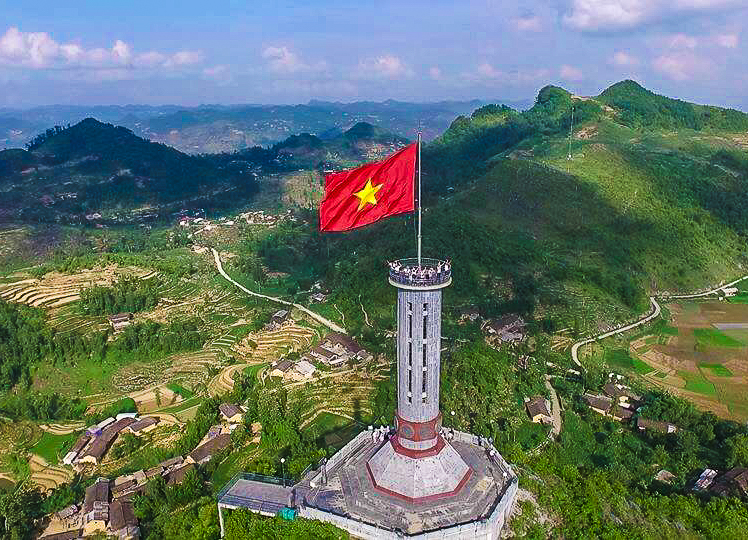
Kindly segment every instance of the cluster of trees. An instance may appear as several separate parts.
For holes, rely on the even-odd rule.
[[[318,435],[314,429],[300,430],[301,418],[305,405],[301,400],[292,405],[288,404],[287,391],[278,384],[273,382],[261,383],[257,381],[256,376],[244,375],[237,381],[232,399],[241,403],[246,402],[248,408],[244,416],[245,433],[248,433],[253,422],[260,422],[262,426],[262,434],[261,445],[273,455],[287,458],[283,473],[291,477],[297,477],[310,465],[316,464],[320,459],[326,456],[325,450],[318,445]],[[254,463],[254,470],[260,474],[273,475],[280,473],[278,462],[264,459]]]
[[[111,287],[99,286],[88,287],[81,292],[80,306],[84,313],[91,315],[107,315],[125,312],[136,312],[149,310],[157,305],[160,299],[158,292],[158,284],[154,279],[142,280],[136,277],[126,276]]]
[[[74,332],[59,334],[47,324],[42,310],[0,300],[0,411],[10,416],[46,420],[80,418],[85,410],[85,404],[80,399],[67,397],[56,393],[32,392],[32,368],[40,363],[65,364],[91,359],[100,361],[121,359],[136,356],[146,358],[200,348],[206,339],[196,319],[174,321],[168,324],[162,324],[149,321],[128,326],[120,337],[112,342],[108,341],[109,331],[100,332],[87,336]]]
[[[642,87],[634,81],[626,80],[613,85],[603,92],[598,99],[620,111],[618,121],[630,127],[641,128],[677,129],[684,128],[698,130],[711,129],[737,132],[748,130],[748,115],[740,111],[715,107],[698,105],[680,100],[658,95]]]
[[[183,351],[195,350],[201,347],[206,339],[200,327],[199,319],[191,319],[177,320],[164,324],[148,320],[128,326],[116,340],[108,345],[107,355],[111,357],[126,357],[135,356],[143,358],[151,358]]]

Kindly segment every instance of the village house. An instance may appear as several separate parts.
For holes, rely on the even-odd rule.
[[[744,497],[748,495],[748,468],[741,467],[737,467],[729,470],[715,479],[709,490],[710,493],[720,496],[731,496]]]
[[[116,500],[111,503],[109,514],[109,531],[122,540],[132,540],[140,537],[140,533],[137,519],[135,515],[133,505],[131,501],[123,500]]]
[[[581,399],[593,410],[599,414],[607,416],[613,406],[613,402],[611,398],[602,395],[584,394]]]
[[[714,480],[717,475],[717,471],[712,469],[707,468],[702,471],[693,488],[694,491],[706,491],[712,484]]]
[[[158,418],[154,417],[143,417],[133,423],[124,430],[133,434],[139,436],[154,430],[157,426],[158,422]]]
[[[285,377],[288,372],[292,369],[294,364],[292,360],[288,359],[282,359],[274,364],[271,369],[269,373],[270,377]]]
[[[273,323],[276,325],[282,325],[285,321],[289,319],[290,315],[290,310],[278,310],[272,315],[271,319],[271,323]]]
[[[665,422],[652,420],[640,417],[637,417],[637,428],[643,431],[648,430],[656,431],[665,434],[673,433],[677,431],[678,427],[673,424]]]
[[[548,424],[552,423],[552,418],[548,399],[542,396],[535,396],[531,398],[526,398],[525,405],[528,415],[533,423],[539,423]]]
[[[84,535],[88,536],[98,532],[104,532],[109,518],[109,480],[106,478],[98,478],[97,481],[86,489],[82,513],[83,515],[83,527]]]
[[[242,420],[244,411],[238,406],[234,404],[224,403],[219,406],[219,410],[221,414],[225,421],[233,423],[240,423]]]
[[[112,423],[102,430],[100,435],[94,437],[91,443],[76,462],[82,464],[87,463],[98,464],[105,454],[113,441],[123,429],[135,423],[135,419],[126,417]]]
[[[310,295],[309,299],[314,302],[320,303],[325,302],[325,301],[328,297],[324,294],[320,292]]]
[[[526,338],[526,324],[521,316],[514,314],[508,314],[496,319],[490,319],[484,322],[482,329],[486,332],[488,341],[494,345],[500,345],[504,343],[512,343],[522,341]]]
[[[184,481],[185,476],[189,471],[194,469],[195,465],[192,463],[188,463],[184,465],[171,471],[164,475],[167,485],[170,486],[180,484]]]
[[[305,360],[301,360],[294,366],[293,373],[297,375],[301,379],[308,379],[312,377],[317,370],[315,366],[309,362]]]
[[[231,435],[227,433],[220,434],[194,449],[188,456],[186,460],[189,463],[202,464],[207,462],[216,454],[231,444]]]
[[[616,401],[619,406],[628,408],[631,407],[635,407],[641,400],[641,396],[632,392],[629,387],[611,382],[608,382],[603,388],[603,392],[609,397]]]
[[[123,330],[131,324],[132,317],[133,317],[132,313],[121,313],[119,314],[106,316],[115,333],[119,332]]]
[[[332,368],[340,367],[349,361],[370,361],[374,357],[348,335],[340,333],[332,333],[325,336],[321,343],[314,347],[301,358],[311,363],[318,361]]]
[[[68,453],[64,457],[62,462],[66,465],[72,465],[80,453],[85,447],[92,438],[88,435],[83,433],[76,441],[73,446]]]

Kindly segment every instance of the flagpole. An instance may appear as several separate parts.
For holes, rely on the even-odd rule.
[[[422,204],[421,197],[422,199],[421,178],[421,133],[419,129],[417,140],[418,148],[417,147],[418,175],[418,227],[417,248],[418,266],[421,267],[421,230]]]

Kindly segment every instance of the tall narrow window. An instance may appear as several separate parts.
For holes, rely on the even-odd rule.
[[[408,394],[407,396],[409,405],[411,402],[412,404],[412,371],[410,368],[408,371]]]
[[[412,366],[412,342],[409,342],[408,345],[408,365],[410,369]]]
[[[423,318],[423,338],[425,341],[427,337],[428,321],[428,315],[424,315]]]
[[[422,350],[422,362],[423,366],[422,375],[422,403],[427,403],[427,380],[428,376],[427,365],[427,355],[426,344],[424,344]]]
[[[409,313],[408,316],[408,338],[411,339],[412,337],[412,330],[413,326],[412,321],[412,314]]]

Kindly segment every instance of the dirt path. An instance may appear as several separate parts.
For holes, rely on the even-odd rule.
[[[234,280],[224,271],[219,254],[214,248],[211,248],[217,268],[222,277],[223,277],[241,290],[250,295],[279,303],[283,305],[294,307],[305,313],[334,332],[346,333],[346,330],[335,323],[299,304],[286,301],[279,298],[258,293],[251,291]]]
[[[64,435],[72,433],[81,430],[85,427],[85,423],[76,423],[72,424],[43,424],[39,425],[40,429],[56,435]]]
[[[560,434],[562,426],[562,422],[560,410],[560,403],[557,394],[550,381],[550,377],[546,375],[545,380],[545,385],[551,394],[552,416],[552,428],[551,433],[554,438]]]

